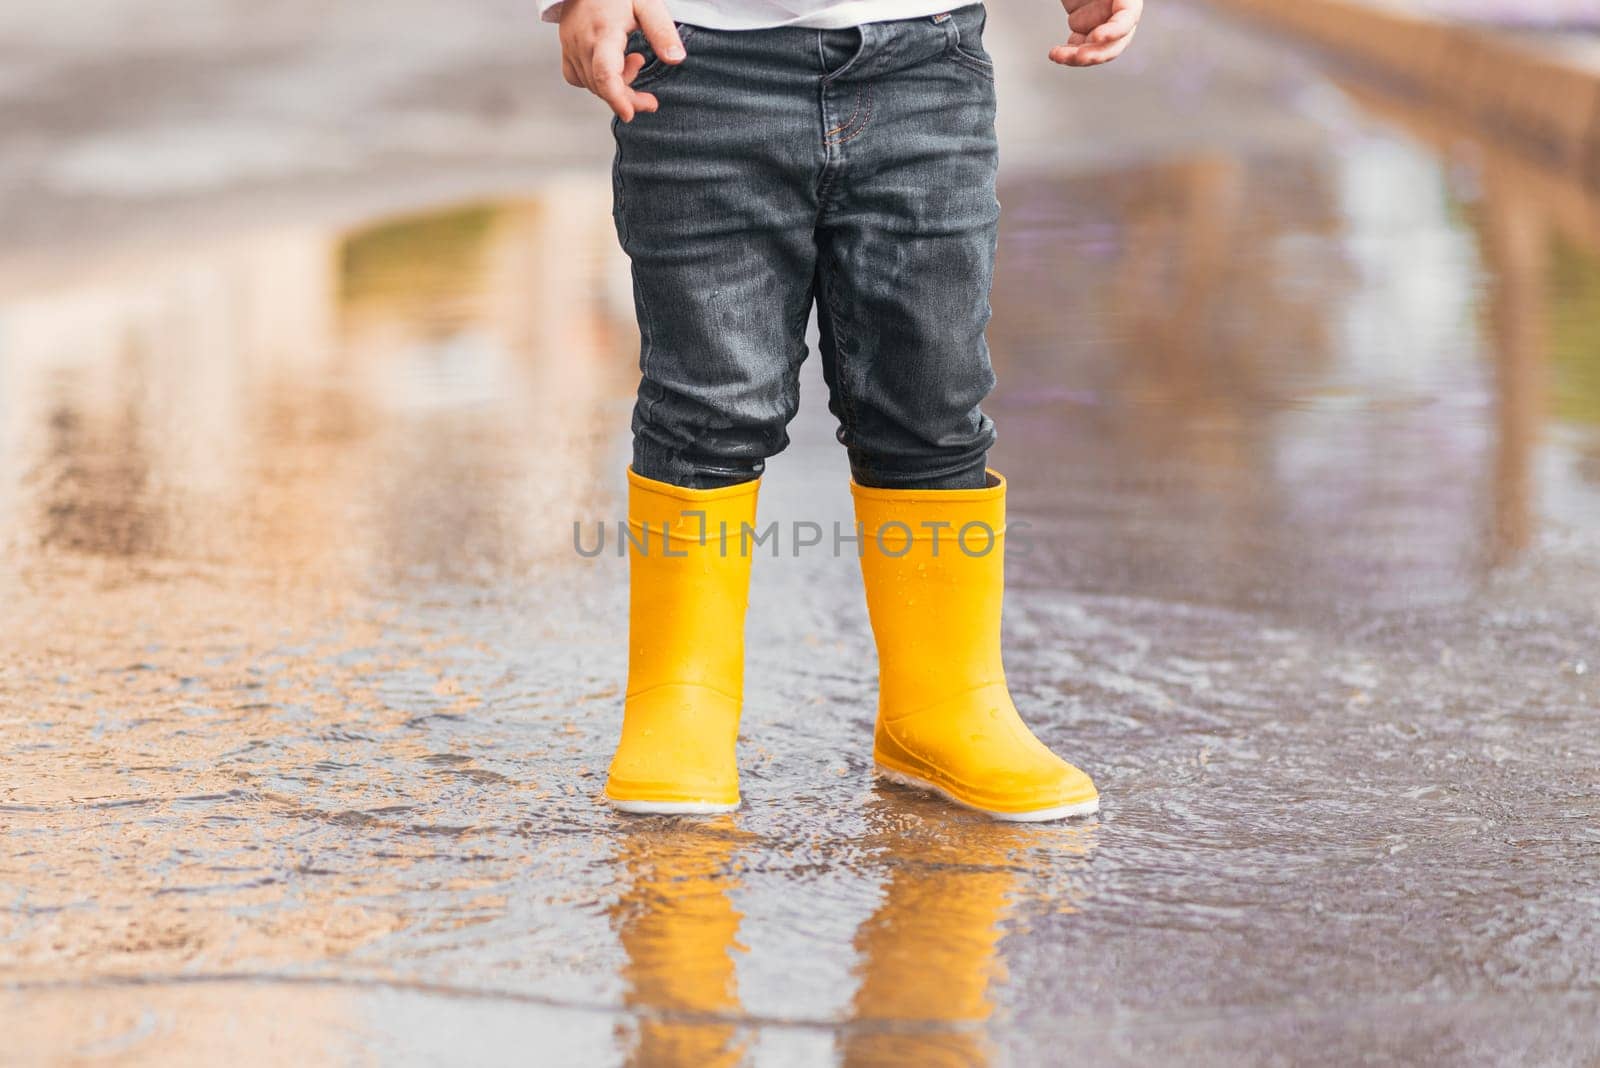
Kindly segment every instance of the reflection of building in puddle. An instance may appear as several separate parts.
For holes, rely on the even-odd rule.
[[[992,339],[1006,388],[1008,437],[1026,451],[1069,452],[1079,461],[1029,476],[1058,484],[1037,494],[1061,512],[1031,516],[1059,527],[1045,543],[1071,553],[1064,566],[1125,593],[1149,583],[1247,602],[1349,600],[1403,605],[1456,599],[1480,583],[1484,561],[1504,561],[1529,540],[1535,514],[1529,481],[1549,474],[1534,462],[1535,432],[1551,418],[1532,367],[1562,358],[1543,335],[1573,318],[1536,293],[1555,243],[1515,212],[1510,189],[1485,185],[1484,210],[1502,221],[1478,234],[1468,227],[1435,158],[1399,138],[1365,138],[1328,160],[1202,158],[1131,170],[1124,178],[1026,184],[1007,193],[1012,218],[1027,218],[1028,229],[1004,233]],[[1496,282],[1479,323],[1484,261]],[[1570,501],[1543,500],[1539,516],[1560,518]],[[1594,495],[1568,480],[1559,493],[1593,502]],[[1481,520],[1488,500],[1498,516],[1491,526]],[[1050,268],[1065,258],[1068,282]]]
[[[1551,358],[1555,374],[1555,411],[1564,421],[1600,428],[1600,205],[1596,209],[1597,225],[1587,243],[1565,233],[1557,233],[1549,248]],[[1591,475],[1600,481],[1600,447],[1591,459]]]
[[[570,543],[570,519],[591,508],[595,485],[612,479],[610,447],[625,423],[617,407],[631,376],[623,350],[632,337],[624,303],[614,300],[615,241],[603,203],[590,193],[586,200],[560,196],[546,203],[479,207],[397,223],[358,235],[344,247],[342,259],[342,336],[347,357],[363,381],[362,390],[395,414],[382,437],[384,491],[373,494],[373,529],[384,536],[383,554],[397,567],[514,568],[523,555],[565,551]]]
[[[987,1026],[995,1010],[994,997],[1005,976],[1001,943],[1009,919],[1042,903],[1055,912],[1075,910],[1070,890],[1052,884],[1047,899],[1036,899],[1043,876],[1053,883],[1074,870],[1093,848],[1094,825],[1043,826],[1008,825],[962,814],[940,813],[923,824],[898,821],[875,836],[876,861],[886,872],[883,902],[860,927],[855,940],[860,981],[853,1003],[851,1024],[840,1038],[842,1061],[848,1065],[933,1065],[968,1066],[987,1063],[993,1053]]]
[[[241,430],[251,396],[250,381],[266,364],[299,362],[328,348],[331,277],[324,234],[288,232],[237,245],[219,246],[180,262],[153,261],[70,288],[9,300],[0,305],[0,368],[4,381],[0,516],[23,545],[114,556],[168,552],[175,537],[172,494],[212,495],[228,492],[248,442]]]
[[[611,301],[614,239],[603,195],[579,188],[496,207],[444,260],[452,274],[406,290],[440,242],[389,242],[383,227],[349,236],[307,229],[221,243],[187,255],[100,269],[74,286],[0,296],[0,605],[0,637],[14,657],[6,695],[24,713],[0,719],[0,743],[8,753],[9,831],[19,844],[0,878],[18,888],[20,906],[0,916],[11,976],[33,981],[274,972],[340,961],[425,919],[434,933],[469,929],[504,910],[496,888],[523,857],[479,856],[463,874],[445,843],[470,843],[483,810],[526,788],[454,751],[497,729],[467,716],[502,666],[460,653],[469,640],[426,619],[390,615],[362,594],[379,568],[490,578],[570,551],[570,515],[588,499],[597,470],[616,475],[596,413],[623,410],[631,376],[629,305]],[[157,996],[132,983],[104,996],[107,1014],[134,1012]],[[432,287],[468,295],[440,310]],[[466,367],[449,363],[463,347],[483,354]],[[407,393],[419,365],[433,378]]]
[[[1512,561],[1533,543],[1541,516],[1577,521],[1584,517],[1568,511],[1575,486],[1540,497],[1538,456],[1551,417],[1592,428],[1600,425],[1600,250],[1600,198],[1580,175],[1545,169],[1483,134],[1479,127],[1445,111],[1376,92],[1355,82],[1343,87],[1368,110],[1403,127],[1447,159],[1464,156],[1479,188],[1468,215],[1486,260],[1488,297],[1482,318],[1494,366],[1496,439],[1487,522],[1488,560],[1495,565]],[[1600,434],[1589,433],[1575,475],[1600,486]]]
[[[628,1064],[713,1066],[741,1063],[745,1049],[735,1019],[741,1011],[735,980],[735,958],[740,915],[729,896],[739,887],[733,855],[742,843],[729,818],[711,820],[650,820],[624,829],[618,859],[624,890],[612,913],[626,961],[620,974],[625,984],[625,1004],[636,1016]]]
[[[159,259],[79,287],[17,297],[0,304],[4,478],[0,506],[13,542],[32,548],[119,557],[173,557],[322,572],[355,564],[479,572],[560,551],[571,538],[565,519],[589,502],[597,475],[610,472],[611,414],[630,383],[628,306],[616,297],[618,261],[603,196],[579,185],[552,189],[547,197],[440,213],[343,236],[310,230],[237,240],[170,262]]]

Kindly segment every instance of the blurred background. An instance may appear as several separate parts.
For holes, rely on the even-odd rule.
[[[1064,17],[1049,0],[993,6],[986,42],[998,65],[1004,213],[990,340],[1001,384],[989,405],[1029,552],[1009,564],[1008,669],[1023,712],[1045,740],[1096,775],[1106,802],[1098,821],[1001,828],[871,779],[875,670],[855,561],[821,555],[760,561],[752,598],[742,812],[716,821],[624,820],[595,802],[620,718],[626,564],[574,553],[572,527],[619,518],[637,347],[627,269],[611,231],[607,112],[560,81],[556,37],[527,0],[276,0],[8,0],[0,13],[0,994],[8,1063],[311,1063],[958,1064],[1096,1061],[1591,1063],[1600,1056],[1600,730],[1600,6],[1591,0],[1191,0],[1153,4],[1128,55],[1093,72],[1049,65]],[[764,520],[845,520],[847,472],[811,365],[802,413],[762,492]]]

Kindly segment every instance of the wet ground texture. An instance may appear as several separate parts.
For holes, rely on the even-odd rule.
[[[817,549],[758,561],[751,613],[741,812],[700,821],[618,817],[596,801],[621,715],[626,565],[573,552],[573,527],[620,517],[635,337],[608,214],[603,123],[562,152],[580,163],[509,195],[343,225],[285,191],[273,221],[82,256],[43,282],[13,268],[0,298],[0,748],[0,1001],[11,1061],[657,1064],[1308,1063],[1592,1063],[1600,1054],[1600,247],[1589,193],[1467,139],[1437,116],[1342,82],[1285,44],[1183,7],[1154,19],[1119,70],[1071,76],[1041,60],[1054,19],[1043,7],[991,19],[1002,76],[1005,215],[991,337],[1001,385],[992,401],[1016,524],[1006,622],[1012,689],[1040,736],[1097,777],[1101,816],[1057,826],[1000,826],[871,778],[875,666],[855,560]],[[847,518],[846,475],[813,368],[792,449],[772,465],[761,510],[779,524]],[[150,190],[100,194],[136,217]]]

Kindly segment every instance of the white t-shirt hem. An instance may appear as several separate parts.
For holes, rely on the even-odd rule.
[[[781,9],[799,6],[792,0],[779,4],[762,3],[757,0],[677,0],[668,5],[673,18],[679,22],[719,30],[754,30],[787,26],[823,29],[848,28],[868,23],[938,15],[970,5],[977,0],[841,0],[815,0],[816,10],[794,13],[784,18]],[[547,22],[559,22],[563,0],[541,0],[541,18]]]

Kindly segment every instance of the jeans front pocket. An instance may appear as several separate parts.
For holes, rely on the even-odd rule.
[[[953,13],[950,20],[954,30],[947,54],[953,60],[963,66],[991,78],[994,74],[994,65],[982,43],[982,34],[986,24],[987,12],[983,4],[974,4],[962,8]]]
[[[645,59],[645,63],[631,83],[630,88],[642,89],[649,83],[654,81],[684,64],[667,64],[658,57],[642,31],[636,30],[630,34],[625,54],[641,54]],[[688,43],[695,31],[695,27],[687,24],[675,23],[680,38],[687,51]]]

